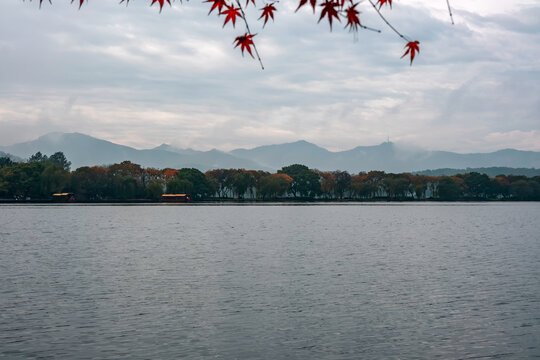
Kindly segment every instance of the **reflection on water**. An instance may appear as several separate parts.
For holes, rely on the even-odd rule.
[[[540,356],[540,203],[487,203],[483,204],[381,204],[338,206],[75,206],[0,206],[0,356],[9,359],[43,358],[86,359],[96,358],[157,359],[199,358],[246,359],[286,359],[499,358],[520,359]]]

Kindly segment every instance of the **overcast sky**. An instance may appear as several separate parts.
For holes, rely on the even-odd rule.
[[[366,0],[358,5],[363,23],[383,32],[359,31],[357,39],[338,22],[331,33],[327,22],[317,23],[318,18],[307,6],[294,14],[298,1],[280,0],[275,18],[263,29],[253,6],[248,7],[248,19],[266,70],[261,70],[257,61],[233,48],[233,39],[246,30],[241,22],[233,29],[214,13],[208,16],[209,4],[196,0],[165,6],[161,14],[156,6],[150,7],[150,0],[131,0],[127,7],[114,0],[92,0],[80,9],[66,0],[53,0],[53,6],[45,0],[40,11],[38,1],[0,0],[0,145],[7,145],[32,139],[52,131],[79,132],[137,148],[149,148],[165,143],[202,150],[216,148],[223,150],[295,141],[303,139],[332,150],[345,150],[360,145],[374,145],[389,140],[428,149],[464,152],[483,152],[506,148],[540,151],[540,0],[451,0],[456,24],[451,26],[445,0],[395,0],[393,9],[383,8],[383,12],[394,26],[410,38],[421,41],[421,53],[410,67],[407,59],[400,59],[405,43],[387,28]]]

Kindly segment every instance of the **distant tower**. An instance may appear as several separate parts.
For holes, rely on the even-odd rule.
[[[387,143],[390,143],[389,136],[388,134],[387,137]]]

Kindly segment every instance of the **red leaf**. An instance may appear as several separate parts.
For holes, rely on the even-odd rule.
[[[221,13],[222,8],[227,5],[225,0],[208,0],[204,2],[208,2],[213,3],[211,8],[208,14],[210,14],[213,10],[217,8],[219,13]]]
[[[334,17],[339,21],[340,21],[336,7],[340,6],[339,2],[330,0],[326,0],[324,4],[319,5],[324,8],[321,12],[321,15],[318,22],[320,22],[327,15],[328,19],[330,25],[331,30],[332,29],[332,25],[333,17]]]
[[[264,21],[263,28],[267,22],[269,18],[273,18],[271,19],[274,20],[274,11],[278,11],[277,10],[274,6],[273,3],[272,3],[265,6],[261,9],[259,10],[262,10],[262,15],[258,18],[260,19],[264,17]]]
[[[79,10],[83,4],[85,0],[79,0]],[[75,1],[73,0],[70,2],[72,3]],[[40,0],[40,4],[41,6],[41,2]],[[48,1],[51,2],[50,0]]]
[[[170,0],[156,0],[152,0],[151,7],[154,3],[158,2],[160,7],[160,13],[162,10],[163,5],[164,7],[164,2],[167,1],[167,2],[170,6],[171,4]]]
[[[299,6],[297,7],[296,11],[297,11],[309,1],[307,0],[300,0]],[[312,6],[314,13],[315,11],[316,5],[316,1],[318,0],[309,0],[310,4]]]
[[[232,6],[226,5],[227,9],[219,14],[227,15],[223,25],[223,27],[226,25],[229,20],[232,20],[233,27],[235,27],[236,18],[237,16],[241,18],[242,18],[242,16],[240,12],[240,8],[234,8],[234,6]]]
[[[392,0],[378,0],[377,4],[379,4],[379,10],[384,4],[388,3],[391,9],[392,7]]]
[[[416,54],[416,52],[420,53],[419,45],[419,41],[417,41],[411,42],[413,41],[409,42],[405,45],[405,48],[407,48],[406,52],[403,54],[401,58],[405,57],[406,55],[410,54],[410,63],[411,67]]]
[[[251,1],[252,2],[254,6],[256,6],[255,1],[255,0],[246,0],[246,4],[245,7],[247,7],[250,2]]]
[[[351,4],[351,6],[345,10],[347,21],[347,23],[345,27],[349,26],[351,31],[358,31],[358,27],[361,26],[360,20],[358,16],[360,12],[354,8],[360,3],[354,3],[356,4]]]
[[[254,45],[252,39],[256,34],[251,35],[251,34],[246,33],[245,35],[236,37],[235,41],[236,43],[235,48],[239,46],[241,46],[242,55],[244,55],[244,50],[247,50],[249,54],[253,57],[252,51],[251,50],[251,46]]]

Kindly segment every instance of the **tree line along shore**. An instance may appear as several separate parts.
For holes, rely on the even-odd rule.
[[[284,167],[275,173],[257,170],[233,169],[214,169],[204,173],[194,168],[172,169],[144,168],[137,164],[127,161],[107,166],[81,167],[70,172],[70,163],[61,151],[46,157],[38,151],[25,162],[14,162],[6,157],[0,159],[0,199],[4,201],[51,201],[53,193],[73,193],[75,201],[87,202],[128,201],[159,201],[163,194],[190,194],[192,201],[239,200],[266,201],[330,201],[335,200],[378,201],[423,201],[427,200],[442,201],[491,200],[540,201],[540,176],[530,177],[516,175],[499,175],[491,178],[484,174],[473,172],[451,176],[437,176],[415,175],[408,173],[386,173],[382,171],[374,171],[351,174],[346,171],[321,171],[299,164]]]

